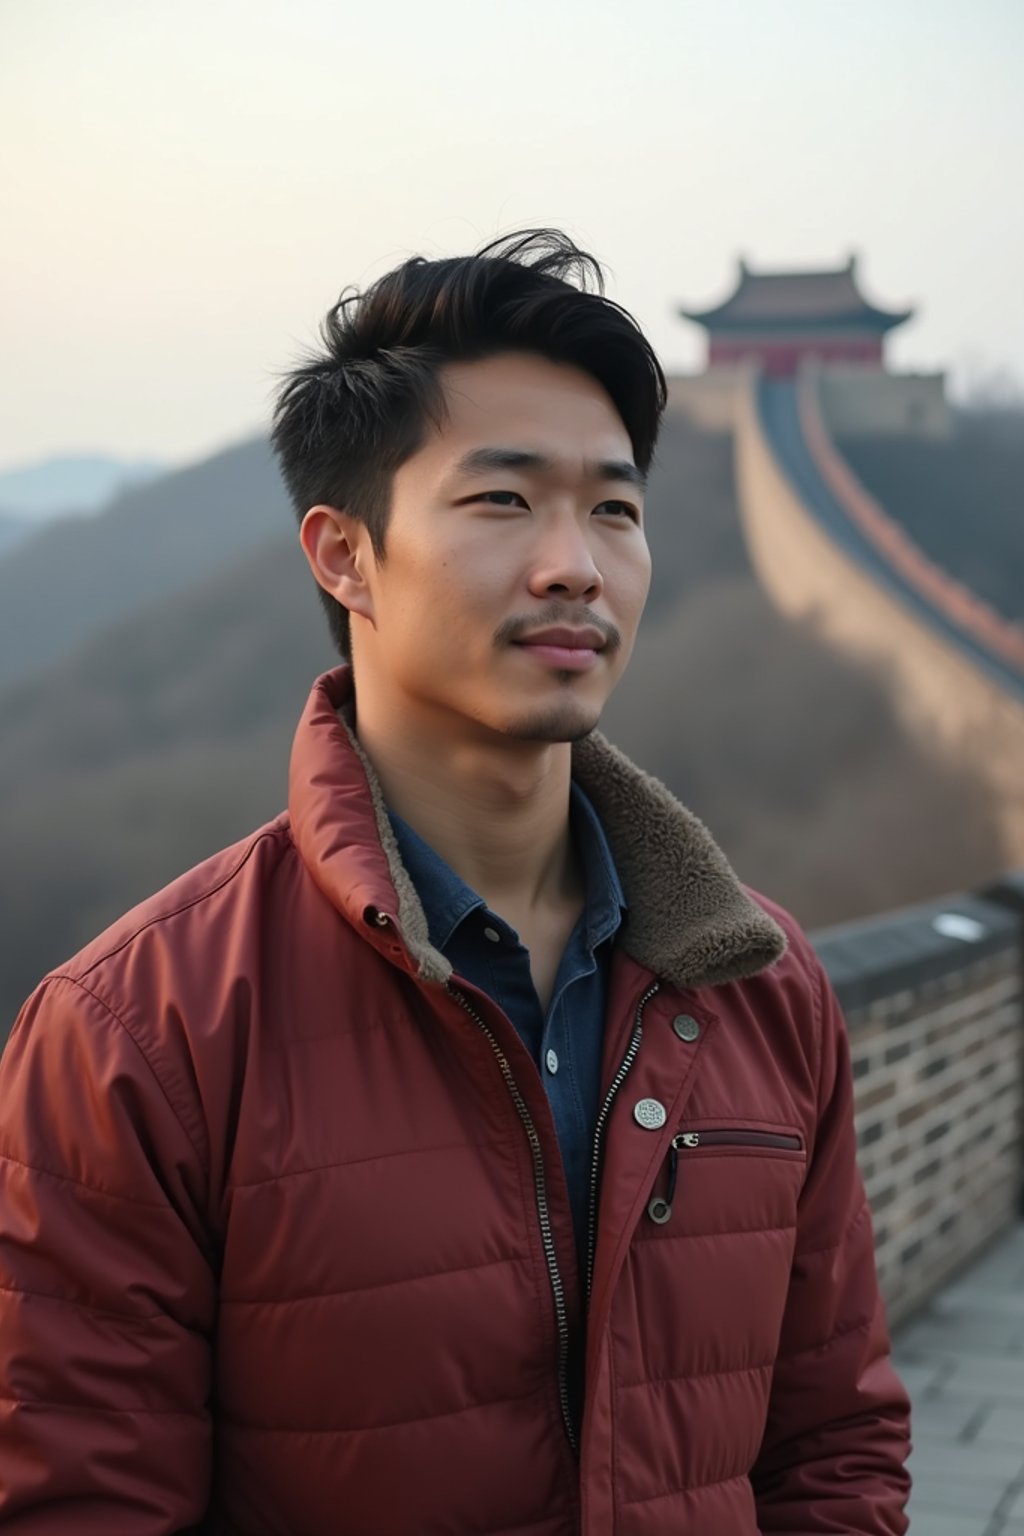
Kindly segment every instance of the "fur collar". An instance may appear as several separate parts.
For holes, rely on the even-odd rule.
[[[777,962],[788,945],[783,930],[744,888],[702,821],[686,809],[660,781],[642,771],[596,730],[573,747],[573,773],[600,816],[629,906],[617,942],[628,955],[659,977],[679,987],[722,984],[749,977]],[[352,746],[363,765],[373,801],[379,835],[398,900],[398,923],[423,980],[446,983],[453,971],[449,960],[430,944],[423,906],[401,860],[377,776],[351,728],[351,708],[338,710]]]

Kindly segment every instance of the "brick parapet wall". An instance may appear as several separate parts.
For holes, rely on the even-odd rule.
[[[874,1216],[879,1275],[892,1323],[917,1309],[940,1284],[969,1261],[1019,1214],[1024,1177],[1024,1004],[1022,931],[1019,917],[975,900],[958,904],[975,915],[992,914],[983,954],[970,943],[935,936],[936,903],[900,915],[897,930],[904,941],[893,949],[892,914],[873,923],[818,933],[814,940],[841,993],[857,990],[851,950],[862,950],[873,996],[845,1005],[854,1075],[860,1162]],[[890,958],[894,982],[887,992],[885,967],[869,963],[872,946],[883,946]]]

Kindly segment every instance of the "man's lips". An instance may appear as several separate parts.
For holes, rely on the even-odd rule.
[[[547,628],[530,633],[519,639],[514,643],[525,646],[555,647],[560,649],[599,651],[605,646],[605,636],[595,627],[574,628],[560,626]]]
[[[514,642],[516,646],[540,661],[564,671],[584,671],[595,665],[606,638],[596,628],[575,629],[560,627],[537,631]]]

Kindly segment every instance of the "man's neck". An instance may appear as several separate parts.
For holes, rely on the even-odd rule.
[[[358,699],[356,725],[359,741],[378,775],[387,804],[429,844],[492,909],[516,923],[580,902],[582,886],[570,835],[571,746],[567,743],[526,742],[490,736],[459,724],[457,736],[440,730],[437,721],[414,710],[390,711],[362,698]]]

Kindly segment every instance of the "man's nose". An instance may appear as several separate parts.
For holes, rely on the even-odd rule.
[[[575,519],[567,520],[546,533],[533,566],[530,581],[531,592],[540,597],[558,597],[591,602],[603,591],[603,578],[584,533]]]

